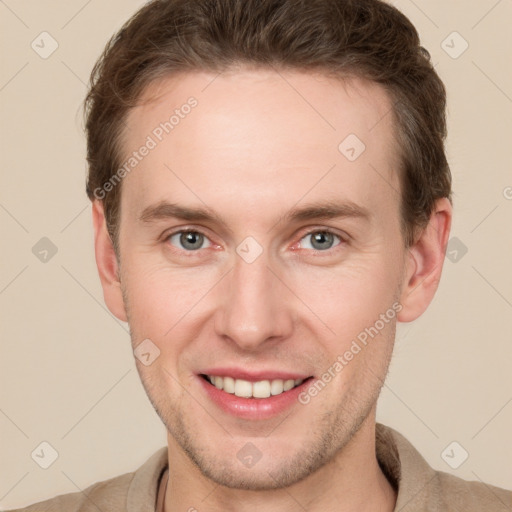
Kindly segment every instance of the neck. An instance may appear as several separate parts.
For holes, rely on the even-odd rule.
[[[204,476],[183,452],[173,438],[168,434],[169,454],[169,482],[165,490],[167,475],[163,476],[157,510],[168,512],[176,512],[186,510],[207,510],[211,512],[246,512],[259,509],[277,512],[302,512],[306,509],[310,512],[320,512],[335,511],[339,512],[372,511],[393,512],[396,500],[396,493],[380,469],[375,453],[375,417],[372,413],[346,446],[327,464],[301,481],[286,488],[261,491],[253,491],[236,489],[220,486]],[[163,505],[163,494],[166,494],[165,509]]]

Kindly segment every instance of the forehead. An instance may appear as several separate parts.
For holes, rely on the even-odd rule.
[[[218,74],[197,72],[183,74],[162,80],[148,88],[140,105],[129,112],[123,143],[123,161],[127,160],[134,151],[150,142],[151,148],[124,180],[122,202],[130,202],[131,210],[140,211],[150,203],[171,199],[197,203],[211,201],[213,192],[219,205],[227,210],[231,204],[235,213],[237,202],[254,211],[294,204],[306,193],[309,197],[340,194],[355,202],[367,203],[383,197],[395,202],[398,184],[391,101],[383,87],[360,79],[340,80],[316,74],[287,71],[245,69]]]

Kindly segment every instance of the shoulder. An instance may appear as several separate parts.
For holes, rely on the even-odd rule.
[[[443,511],[456,512],[512,512],[512,491],[505,490],[479,481],[467,481],[442,471],[435,471],[406,438],[394,430],[377,423],[376,440],[377,456],[384,471],[390,480],[395,483],[398,490],[396,509],[402,512],[415,512],[426,510],[433,512]]]
[[[36,503],[25,508],[13,510],[9,512],[55,512],[59,511],[74,512],[85,512],[101,510],[105,507],[112,512],[125,509],[126,495],[134,475],[134,473],[128,473],[92,485],[82,491],[75,492],[58,496],[42,502]]]
[[[439,498],[439,502],[440,510],[451,510],[468,512],[484,510],[489,512],[493,511],[500,512],[512,511],[512,491],[508,491],[479,481],[467,481],[450,474],[439,471],[435,471],[436,477],[433,486]]]
[[[24,508],[15,509],[7,512],[97,512],[101,510],[112,512],[126,512],[148,510],[144,505],[148,503],[154,505],[159,478],[166,468],[167,454],[167,447],[163,447],[155,453],[139,468],[135,471],[121,475],[93,484],[82,491],[75,492],[57,496],[48,500],[30,505]]]

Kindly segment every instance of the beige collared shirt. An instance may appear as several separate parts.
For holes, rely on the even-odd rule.
[[[376,434],[376,448],[378,461],[385,474],[398,491],[395,512],[512,512],[512,492],[479,482],[469,482],[443,472],[433,470],[413,446],[399,433],[388,427],[377,423]],[[82,492],[67,494],[11,512],[96,512],[100,510],[107,512],[155,512],[157,492],[161,479],[167,468],[167,447],[163,447],[155,453],[137,470],[90,486]]]

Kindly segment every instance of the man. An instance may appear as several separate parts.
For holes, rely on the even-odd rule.
[[[439,283],[452,215],[450,173],[444,152],[446,95],[412,24],[397,10],[378,0],[163,0],[147,3],[110,42],[93,72],[86,105],[89,172],[87,191],[93,205],[96,258],[106,304],[116,317],[129,323],[137,367],[147,394],[168,431],[168,444],[136,471],[23,510],[103,511],[382,511],[511,510],[512,492],[433,471],[402,435],[375,422],[376,404],[392,353],[396,323],[416,320],[430,304]]]

